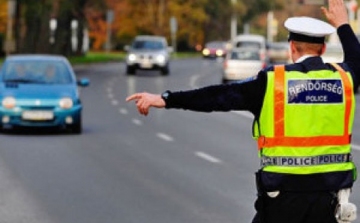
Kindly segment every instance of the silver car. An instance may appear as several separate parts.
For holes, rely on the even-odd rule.
[[[223,64],[222,77],[222,81],[223,83],[243,80],[253,76],[256,76],[260,70],[267,66],[267,59],[263,56],[259,50],[250,48],[234,48],[228,52],[225,59]]]
[[[162,75],[169,75],[169,69],[170,53],[172,52],[172,48],[168,46],[166,38],[161,36],[140,35],[135,38],[130,46],[125,46],[125,50],[127,51],[126,62],[126,70],[127,74],[135,74],[137,69],[146,70],[160,70]]]

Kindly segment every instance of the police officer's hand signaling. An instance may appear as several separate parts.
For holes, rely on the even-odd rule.
[[[321,7],[321,9],[323,13],[326,17],[329,23],[335,27],[337,28],[344,24],[347,24],[348,22],[348,15],[346,9],[346,7],[343,0],[329,0],[329,7],[327,10],[325,7]]]
[[[165,107],[165,102],[162,98],[160,94],[152,94],[144,92],[142,93],[136,93],[126,98],[127,103],[128,102],[134,100],[135,100],[137,108],[140,114],[145,115],[145,116],[148,115],[150,107],[162,108]]]

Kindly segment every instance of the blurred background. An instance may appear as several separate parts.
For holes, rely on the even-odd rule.
[[[194,52],[201,51],[206,42],[217,40],[227,41],[240,33],[254,33],[266,36],[269,42],[286,41],[287,33],[282,24],[287,17],[305,14],[312,17],[323,18],[319,7],[327,2],[323,0],[223,0],[84,0],[0,0],[0,34],[1,56],[12,53],[42,53],[61,54],[66,56],[83,55],[90,51],[122,51],[124,46],[130,42],[136,35],[145,34],[165,36],[176,51]],[[356,0],[351,0],[347,2],[349,8],[352,25],[357,33],[359,27],[357,19],[358,10]]]

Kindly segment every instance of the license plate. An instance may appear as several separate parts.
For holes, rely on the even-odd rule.
[[[41,121],[52,120],[54,117],[54,115],[52,111],[24,111],[22,114],[22,119],[24,120]]]
[[[141,69],[142,68],[152,68],[152,64],[148,61],[146,60],[144,61],[140,64]]]

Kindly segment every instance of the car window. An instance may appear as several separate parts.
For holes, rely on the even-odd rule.
[[[208,44],[207,42],[206,47],[211,48],[225,48],[225,43],[221,42],[211,42],[209,43]]]
[[[132,46],[133,50],[134,49],[144,50],[143,49],[158,50],[163,49],[164,47],[163,43],[159,41],[145,40],[135,40]]]
[[[260,54],[258,52],[250,51],[233,51],[231,54],[231,59],[238,60],[260,60]]]
[[[249,41],[240,41],[236,43],[236,47],[241,48],[239,47],[246,48],[250,48],[261,49],[261,44],[259,42]]]
[[[70,72],[67,67],[63,62],[47,61],[9,61],[4,64],[2,71],[2,80],[6,82],[13,81],[11,82],[32,83],[61,84],[66,84],[71,83],[71,76]]]

